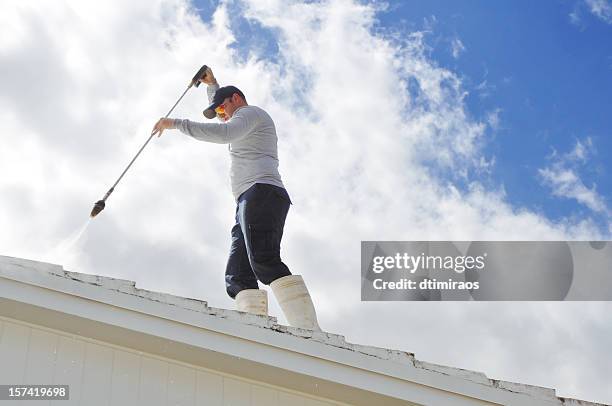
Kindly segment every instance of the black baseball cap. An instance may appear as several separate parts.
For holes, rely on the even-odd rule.
[[[203,112],[204,116],[209,119],[212,119],[216,117],[215,109],[222,104],[225,99],[231,96],[236,93],[245,99],[244,93],[234,86],[226,86],[224,87],[220,87],[215,93],[212,104],[207,107]]]

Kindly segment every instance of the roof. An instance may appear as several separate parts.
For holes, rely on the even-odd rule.
[[[132,281],[67,271],[62,266],[0,255],[0,315],[74,333],[235,374],[258,380],[267,379],[270,383],[356,405],[386,404],[391,405],[447,404],[452,405],[494,404],[515,405],[587,405],[596,406],[600,404],[559,397],[553,389],[492,379],[480,372],[433,364],[416,359],[414,354],[403,351],[349,343],[342,335],[326,332],[316,332],[280,325],[275,317],[259,316],[231,310],[211,307],[204,301],[141,289]]]

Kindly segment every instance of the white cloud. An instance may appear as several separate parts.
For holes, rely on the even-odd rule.
[[[571,162],[585,163],[588,159],[589,155],[593,153],[593,142],[591,137],[588,137],[582,142],[578,139],[573,149],[566,155],[566,159]]]
[[[580,17],[580,16],[576,10],[575,10],[569,14],[570,20],[571,23],[575,25],[580,26],[582,21]]]
[[[479,99],[485,99],[491,96],[496,89],[496,84],[490,84],[487,79],[488,75],[488,69],[485,68],[485,72],[482,80],[479,84],[475,86],[475,89],[478,93]],[[505,78],[503,83],[505,83]]]
[[[564,168],[559,166],[552,168],[539,169],[539,174],[543,179],[545,184],[551,187],[553,195],[560,197],[571,198],[586,206],[593,211],[606,214],[608,210],[604,201],[598,194],[595,188],[588,188],[576,174],[573,170]]]
[[[595,185],[589,188],[584,183],[578,174],[578,167],[588,162],[590,156],[594,150],[592,138],[588,137],[583,141],[577,140],[573,149],[569,152],[561,155],[554,151],[551,157],[552,161],[551,165],[544,168],[539,169],[538,172],[544,184],[552,189],[553,196],[574,199],[587,207],[591,210],[600,214],[609,215],[610,211],[603,197],[598,194]]]
[[[460,55],[464,52],[466,48],[462,42],[459,38],[454,38],[451,43],[452,54],[455,59],[458,59]]]
[[[580,3],[575,3],[573,10],[569,15],[569,17],[570,23],[574,25],[580,29],[581,31],[585,29],[584,19],[583,21],[581,8],[583,4],[583,3],[578,2]]]
[[[487,123],[492,130],[498,130],[500,127],[500,115],[502,110],[499,108],[497,108],[487,114]]]
[[[511,343],[514,337],[486,324],[498,314],[512,314],[511,327],[526,323],[538,330],[559,331],[560,325],[533,319],[533,308],[497,304],[484,306],[474,321],[472,304],[434,304],[417,312],[405,304],[365,304],[359,302],[359,240],[598,239],[603,233],[587,218],[555,223],[540,214],[510,204],[501,187],[489,190],[470,175],[494,164],[481,150],[497,120],[495,114],[482,123],[471,118],[464,102],[466,93],[460,76],[431,61],[421,32],[390,38],[373,32],[377,6],[345,0],[301,3],[270,0],[243,3],[245,15],[270,31],[280,46],[278,59],[253,52],[244,60],[230,46],[238,41],[231,16],[242,8],[232,1],[219,5],[209,25],[202,22],[188,2],[178,0],[153,3],[144,0],[125,2],[12,2],[3,7],[2,19],[15,23],[0,25],[1,106],[0,193],[2,199],[0,244],[4,254],[61,262],[70,270],[134,279],[140,287],[207,299],[213,306],[232,307],[222,287],[234,207],[227,180],[228,160],[226,147],[198,142],[171,130],[149,145],[110,198],[104,212],[91,222],[77,253],[69,258],[57,254],[63,240],[83,225],[94,202],[101,198],[146,138],[154,122],[170,108],[202,62],[211,65],[222,83],[239,85],[251,103],[264,107],[274,117],[278,132],[281,173],[294,203],[288,216],[282,256],[294,272],[304,274],[314,294],[324,328],[343,324],[340,332],[355,341],[386,346],[397,345],[440,363],[487,370],[489,365],[500,365],[497,378],[510,373],[512,353],[499,350],[482,357],[477,342],[481,335],[491,342]],[[452,333],[442,326],[466,326],[463,351],[440,351],[429,344],[436,333],[425,327],[433,320],[439,321],[439,336]],[[579,382],[578,395],[612,396],[602,383],[606,375],[595,351],[588,368],[602,373]],[[190,91],[173,116],[199,119],[207,98],[202,88]],[[565,350],[580,354],[580,349],[571,345],[558,350],[549,339],[532,350],[526,345],[512,350],[545,354]],[[532,383],[561,387],[570,385],[569,380],[551,373]],[[471,186],[461,191],[452,182],[458,176]],[[567,323],[580,321],[580,311],[568,315]],[[554,364],[543,362],[542,370],[554,370]],[[594,349],[605,346],[589,336]],[[404,344],[400,338],[419,335]],[[531,382],[527,371],[519,380]],[[272,314],[281,314],[273,302]],[[391,329],[399,317],[404,323]],[[563,314],[563,306],[550,307]]]
[[[587,6],[592,13],[603,21],[609,24],[612,24],[612,2],[609,0],[585,0]]]

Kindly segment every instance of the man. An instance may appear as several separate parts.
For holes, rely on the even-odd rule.
[[[301,275],[293,275],[280,258],[280,245],[285,221],[291,202],[278,171],[277,137],[274,123],[269,115],[261,108],[249,105],[243,93],[234,86],[219,87],[211,69],[207,67],[206,74],[199,80],[208,85],[207,90],[210,106],[203,112],[206,118],[220,117],[221,123],[200,123],[179,119],[160,119],[152,130],[160,136],[165,129],[177,129],[201,141],[229,144],[231,163],[231,179],[232,191],[237,203],[234,226],[231,231],[232,242],[225,277],[227,294],[236,300],[237,310],[267,315],[267,292],[258,288],[258,280],[266,285],[270,285],[289,324],[295,327],[320,330],[312,301]]]

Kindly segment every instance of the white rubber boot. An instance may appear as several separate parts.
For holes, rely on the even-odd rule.
[[[266,290],[258,289],[246,289],[239,292],[235,297],[236,307],[237,310],[258,315],[268,315],[268,299]]]
[[[301,275],[289,275],[273,281],[270,285],[277,300],[290,326],[317,331],[321,331],[318,324],[315,309],[312,300]]]

